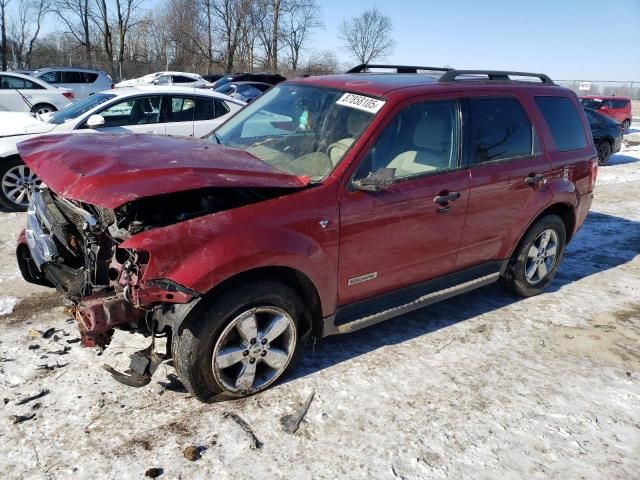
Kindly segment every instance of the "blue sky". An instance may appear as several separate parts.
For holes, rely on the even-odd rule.
[[[312,44],[315,50],[334,50],[341,61],[352,63],[337,37],[338,27],[344,18],[352,17],[375,5],[384,13],[392,18],[397,46],[387,62],[433,66],[450,65],[457,68],[478,68],[520,70],[546,73],[554,79],[633,80],[640,82],[640,0],[527,0],[437,0],[320,0],[325,28],[315,33]]]

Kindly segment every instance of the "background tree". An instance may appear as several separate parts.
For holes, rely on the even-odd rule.
[[[367,10],[359,16],[343,21],[339,28],[340,38],[344,41],[345,48],[357,61],[363,64],[367,64],[376,59],[383,59],[392,53],[395,43],[392,37],[392,23],[390,18],[374,7],[374,8]]]
[[[288,46],[289,52],[289,58],[293,72],[297,72],[301,50],[314,29],[321,28],[323,25],[320,19],[320,8],[316,0],[290,0],[285,6],[283,12],[283,22],[282,35],[284,43]]]
[[[0,0],[0,19],[1,41],[1,45],[2,53],[1,51],[2,70],[5,71],[7,70],[7,50],[6,19],[7,21],[6,12],[7,14],[6,8],[9,0]]]
[[[34,47],[40,34],[43,20],[49,11],[50,5],[49,0],[19,0],[17,13],[18,17],[17,23],[14,28],[13,39],[15,46],[16,65],[20,68],[31,69],[31,60]]]
[[[87,66],[92,66],[92,41],[90,28],[93,12],[89,0],[55,0],[53,6],[53,10],[66,28],[64,32],[70,34],[84,51],[84,61]],[[0,0],[1,2],[7,0]]]

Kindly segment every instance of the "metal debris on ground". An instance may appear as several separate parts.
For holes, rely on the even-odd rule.
[[[190,461],[195,461],[201,458],[202,454],[202,453],[205,449],[205,447],[199,446],[189,446],[184,449],[183,454],[186,459]]]
[[[72,339],[65,341],[69,344],[77,343],[80,342],[80,338],[75,338],[73,339]]]
[[[225,412],[222,417],[226,418],[229,417],[239,425],[251,439],[253,443],[252,448],[261,449],[264,444],[258,439],[250,425],[243,419],[240,416],[233,412]]]
[[[309,408],[312,402],[315,395],[315,389],[309,396],[306,401],[302,404],[300,408],[292,414],[281,417],[280,422],[282,426],[284,431],[288,433],[293,434],[297,431]]]
[[[28,349],[31,350],[35,350],[40,349],[40,345],[36,344],[32,344],[28,346]]]
[[[29,415],[13,415],[9,418],[13,420],[13,424],[16,424],[24,422],[33,419],[36,415],[37,414],[33,413]]]
[[[71,348],[70,346],[66,346],[61,350],[51,351],[45,352],[48,354],[64,355],[68,354],[71,350]]]
[[[42,335],[43,338],[47,339],[51,338],[56,331],[57,330],[53,327],[51,327],[43,332]]]
[[[30,402],[31,401],[41,398],[49,394],[51,392],[47,389],[43,389],[38,393],[20,400],[20,401],[16,402],[16,405],[23,405]]]
[[[149,468],[145,473],[145,477],[152,478],[156,478],[163,474],[163,472],[164,472],[162,468],[154,467],[153,468]]]
[[[37,366],[35,370],[43,370],[50,371],[67,366],[69,363],[60,364],[56,362],[56,364],[54,365],[49,365],[45,364]]]

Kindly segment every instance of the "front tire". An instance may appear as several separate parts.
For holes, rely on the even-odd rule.
[[[41,181],[31,170],[30,168],[23,163],[19,157],[11,157],[9,158],[0,159],[0,205],[10,211],[26,211],[28,204],[28,193],[40,185]]]
[[[556,215],[547,215],[538,220],[527,232],[519,244],[511,258],[507,267],[500,280],[501,285],[510,292],[522,297],[528,297],[540,294],[553,279],[558,269],[563,256],[566,243],[566,228],[561,218]]]
[[[31,110],[32,113],[38,114],[40,115],[51,112],[56,112],[57,108],[54,106],[50,104],[44,103],[39,103],[41,104],[34,105]]]
[[[300,296],[290,287],[274,281],[259,281],[245,284],[221,296],[206,299],[189,313],[174,336],[172,348],[175,367],[179,377],[190,393],[203,402],[219,394],[234,398],[246,397],[266,389],[284,375],[300,355],[302,348],[300,337],[306,311]]]

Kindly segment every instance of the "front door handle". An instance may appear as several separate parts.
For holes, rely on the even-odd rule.
[[[533,185],[538,183],[544,180],[545,178],[543,174],[532,174],[526,177],[525,176],[524,182],[528,184],[529,185]]]
[[[433,202],[441,205],[445,205],[450,202],[453,201],[457,200],[462,195],[458,192],[451,192],[445,195],[443,191],[441,194],[433,198]]]

